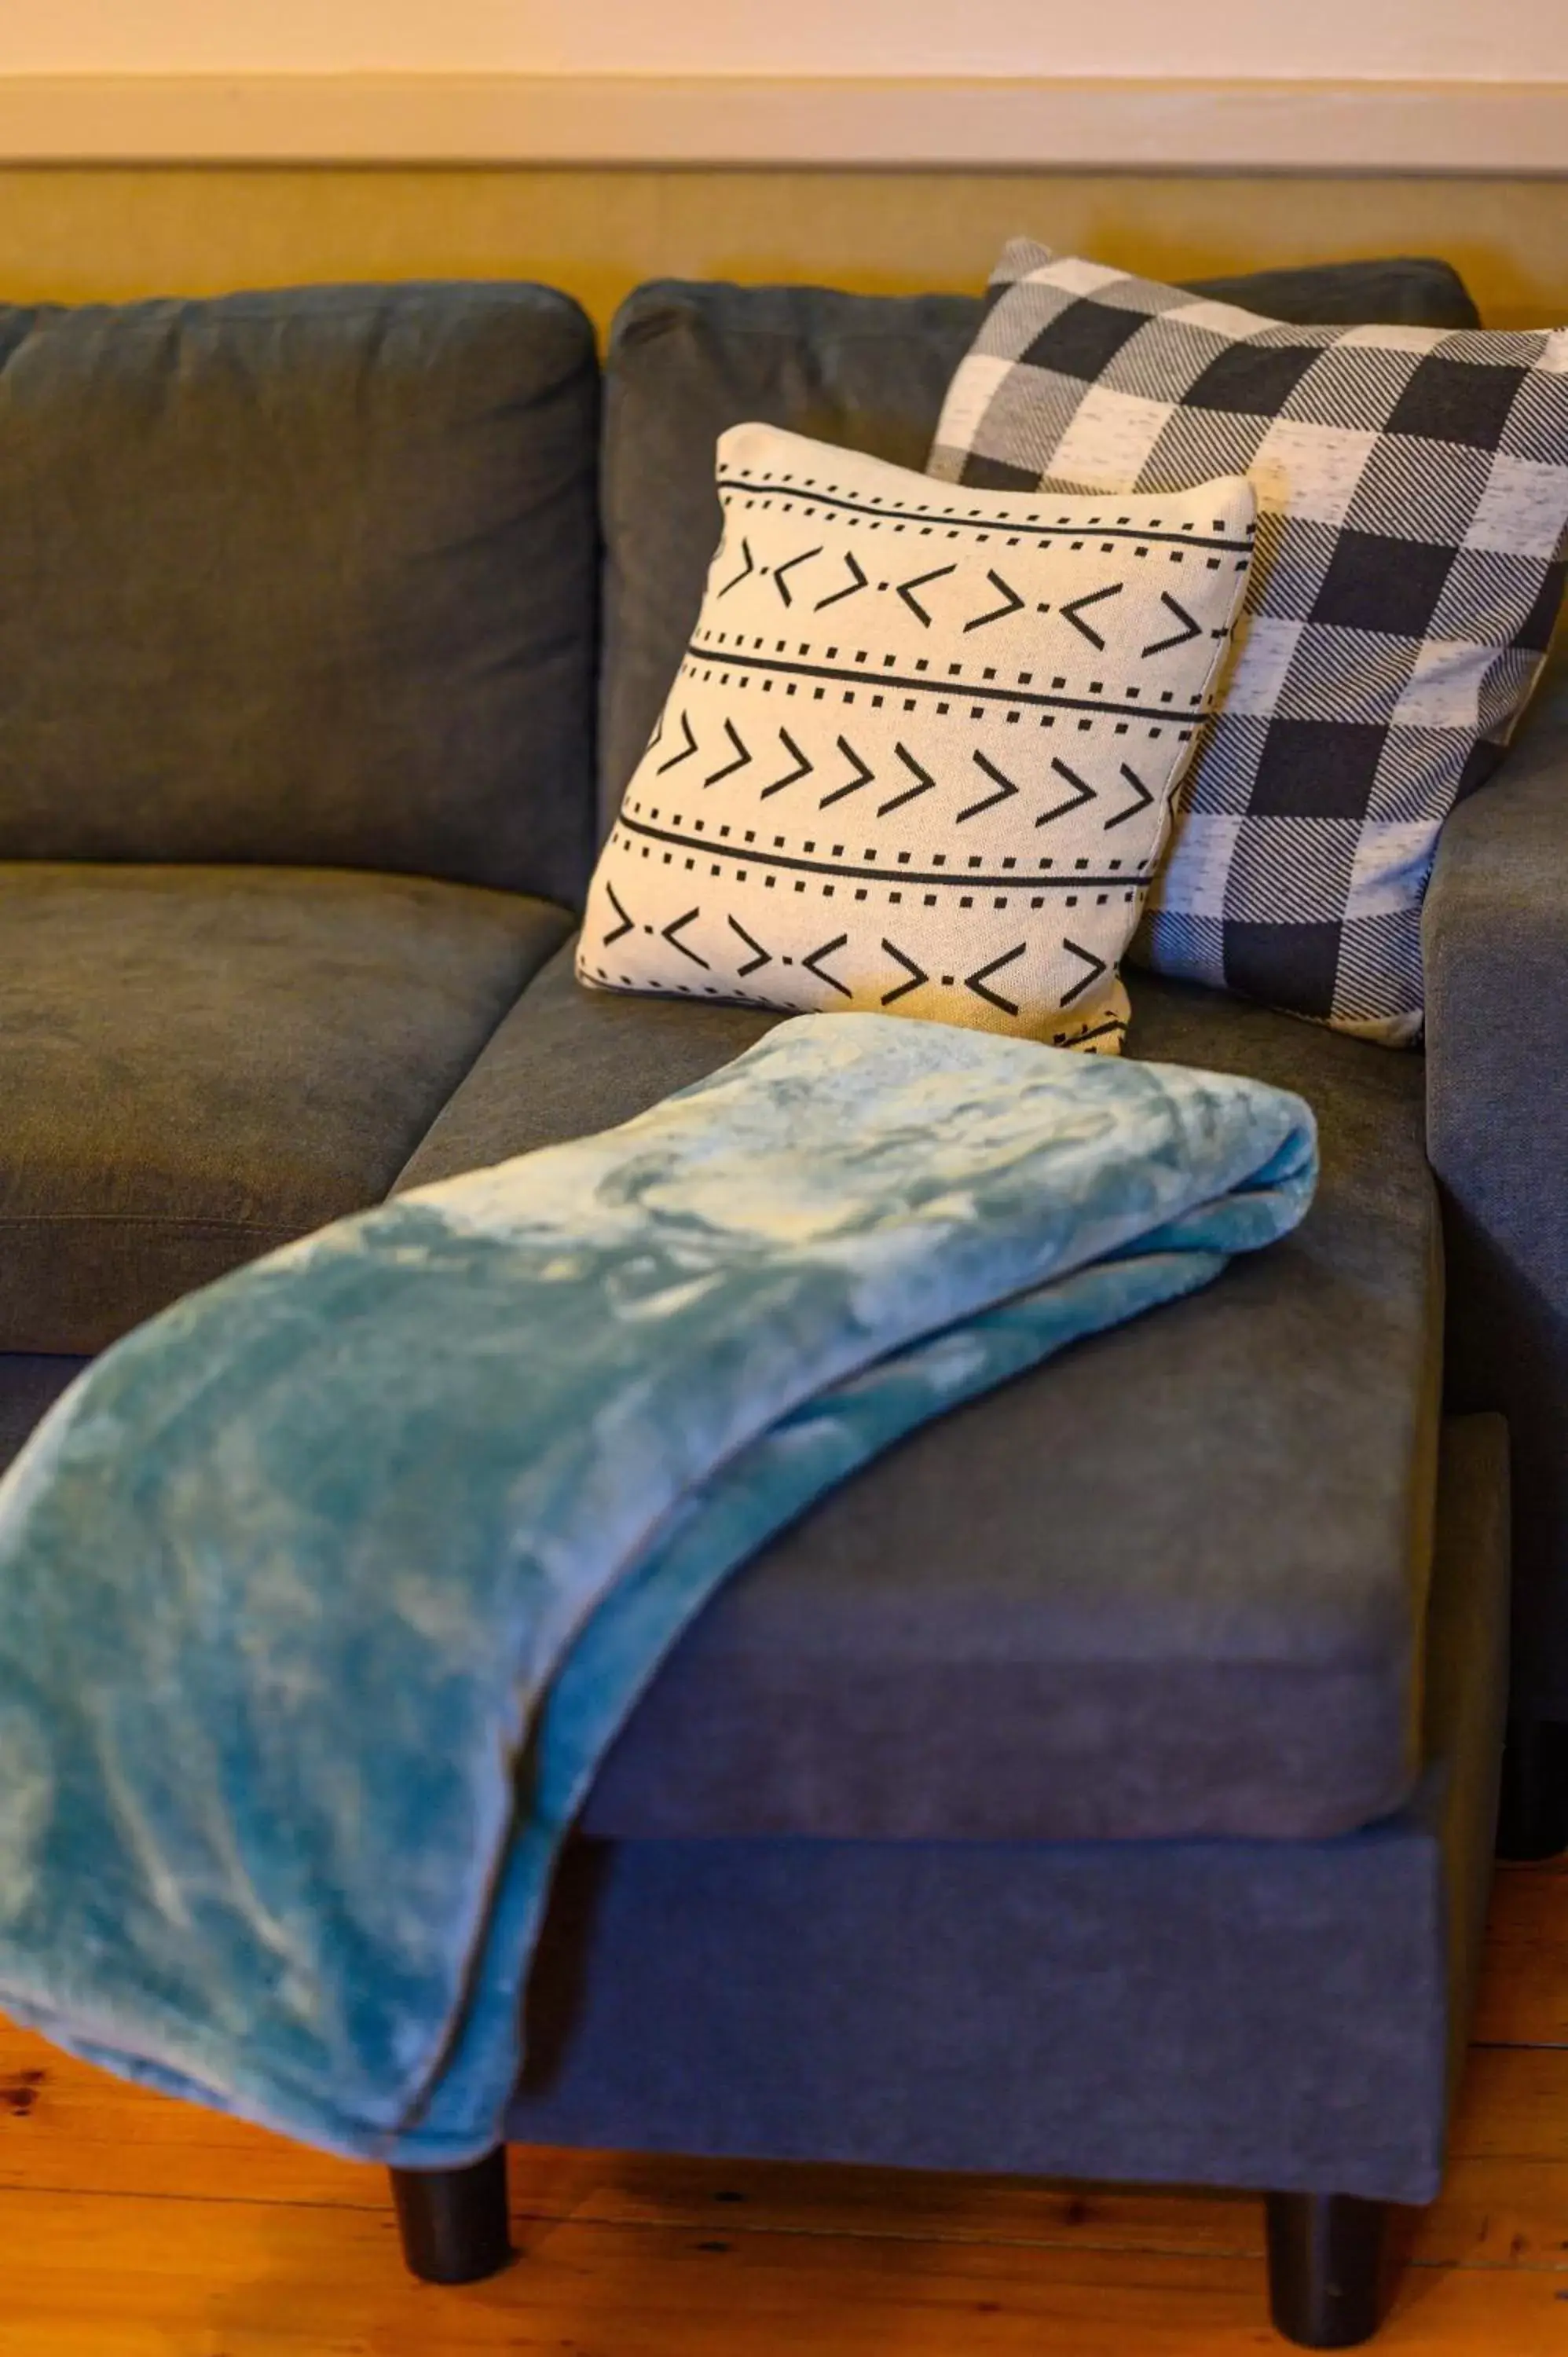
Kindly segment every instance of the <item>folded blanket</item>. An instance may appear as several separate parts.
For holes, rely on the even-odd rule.
[[[555,1856],[597,1764],[669,1646],[721,1579],[814,1498],[908,1428],[1090,1333],[1198,1286],[1302,1217],[1316,1178],[1312,1116],[1294,1097],[1239,1078],[1079,1056],[1021,1040],[850,1015],[789,1021],[731,1066],[619,1129],[413,1194],[301,1242],[186,1300],[113,1349],[68,1394],[0,1484],[0,2007],[108,2067],[354,2156],[434,2168],[473,2158],[497,2140],[519,2061],[520,1997]]]

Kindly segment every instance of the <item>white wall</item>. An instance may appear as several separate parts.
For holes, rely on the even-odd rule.
[[[247,73],[900,75],[1568,81],[1568,0],[1121,0],[1120,6],[1046,0],[0,0],[0,75]]]

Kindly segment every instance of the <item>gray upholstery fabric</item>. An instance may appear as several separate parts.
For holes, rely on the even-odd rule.
[[[301,870],[35,864],[0,864],[0,1352],[92,1352],[169,1300],[288,1238],[378,1200],[528,978],[561,941],[570,920],[542,901],[422,879]]]
[[[1425,1770],[1407,1809],[1371,1830],[1332,1842],[1015,1845],[778,1842],[583,1843],[566,1860],[530,1996],[530,2059],[509,2125],[519,2141],[1335,2191],[1422,2203],[1437,2191],[1455,2062],[1463,2057],[1488,1885],[1503,1690],[1507,1559],[1504,1440],[1491,1425],[1449,1433],[1433,1620]]]
[[[601,1835],[1022,1838],[1337,1833],[1395,1806],[1408,1791],[1441,1342],[1436,1201],[1423,1155],[1421,1063],[1215,995],[1145,977],[1133,988],[1133,1053],[1250,1072],[1299,1089],[1318,1113],[1325,1155],[1322,1191],[1301,1232],[1197,1296],[1102,1338],[925,1429],[830,1497],[733,1578],[676,1649],[605,1766],[585,1824]],[[510,1016],[398,1183],[417,1184],[621,1121],[737,1053],[776,1019],[755,1012],[581,992],[564,950]]]
[[[1442,837],[1424,909],[1429,1149],[1444,1189],[1451,1299],[1450,1387],[1456,1405],[1501,1408],[1509,1419],[1516,1477],[1514,1702],[1519,1716],[1568,1721],[1568,1090],[1563,1083],[1564,1039],[1568,1039],[1568,636],[1540,701],[1492,783],[1453,813]]]
[[[0,857],[289,863],[413,872],[572,900],[585,882],[591,839],[597,369],[591,327],[569,298],[534,285],[413,285],[258,293],[204,302],[0,309]]]
[[[607,546],[607,645],[602,697],[601,828],[607,829],[667,693],[696,613],[721,521],[713,482],[714,440],[728,426],[755,417],[913,468],[924,467],[948,383],[973,337],[982,311],[978,296],[874,297],[800,286],[745,288],[725,284],[657,282],[634,292],[612,327],[607,363],[602,500]],[[1288,320],[1323,324],[1394,320],[1458,328],[1479,324],[1468,294],[1446,264],[1416,260],[1342,264],[1204,282],[1200,289]]]
[[[575,983],[571,943],[556,954],[500,1026],[395,1182],[398,1192],[621,1123],[730,1060],[783,1018],[762,1011],[586,991]]]
[[[85,1358],[0,1353],[0,1471],[10,1462],[43,1415],[88,1361]]]
[[[1193,281],[1193,290],[1283,321],[1316,325],[1395,323],[1472,329],[1482,325],[1480,313],[1459,274],[1448,261],[1431,257],[1399,256],[1342,263],[1290,266]]]

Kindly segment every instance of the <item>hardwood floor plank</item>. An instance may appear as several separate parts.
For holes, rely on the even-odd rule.
[[[1474,2036],[1481,2042],[1568,2046],[1568,1858],[1543,1865],[1498,1867],[1489,1921],[1487,1962],[1479,1995]]]
[[[251,2199],[382,2208],[385,2202],[385,2173],[296,2146],[257,2127],[122,2081],[0,2019],[0,2188],[49,2183],[85,2191],[120,2191],[214,2200],[235,2194]]]
[[[1471,2050],[1451,2135],[1450,2158],[1503,2156],[1546,2161],[1568,2159],[1568,2050],[1477,2046]]]
[[[841,2236],[700,2235],[687,2231],[543,2221],[529,2233],[521,2263],[492,2283],[453,2293],[411,2285],[399,2276],[389,2226],[367,2213],[232,2202],[199,2206],[183,2232],[169,2232],[169,2205],[134,2197],[63,2198],[12,2193],[0,2197],[6,2257],[0,2350],[11,2357],[484,2357],[500,2351],[576,2357],[779,2357],[809,2346],[815,2357],[1235,2357],[1269,2349],[1262,2266],[1252,2258],[1046,2250]],[[1568,2312],[1559,2278],[1542,2273],[1410,2267],[1380,2345],[1400,2357],[1562,2357],[1568,2345]]]

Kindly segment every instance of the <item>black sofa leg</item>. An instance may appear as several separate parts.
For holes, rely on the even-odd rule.
[[[1286,2339],[1308,2349],[1335,2350],[1354,2347],[1370,2339],[1378,2328],[1387,2211],[1383,2204],[1346,2196],[1273,2193],[1267,2196],[1267,2237],[1271,2310],[1275,2329]]]
[[[509,2234],[506,2156],[504,2145],[468,2167],[450,2170],[421,2171],[393,2169],[390,2172],[404,2258],[409,2270],[422,2280],[440,2284],[465,2284],[493,2275],[512,2256]]]
[[[1568,1846],[1568,1725],[1555,1722],[1515,1722],[1509,1728],[1504,1754],[1497,1850],[1499,1859],[1521,1862],[1552,1857]]]

